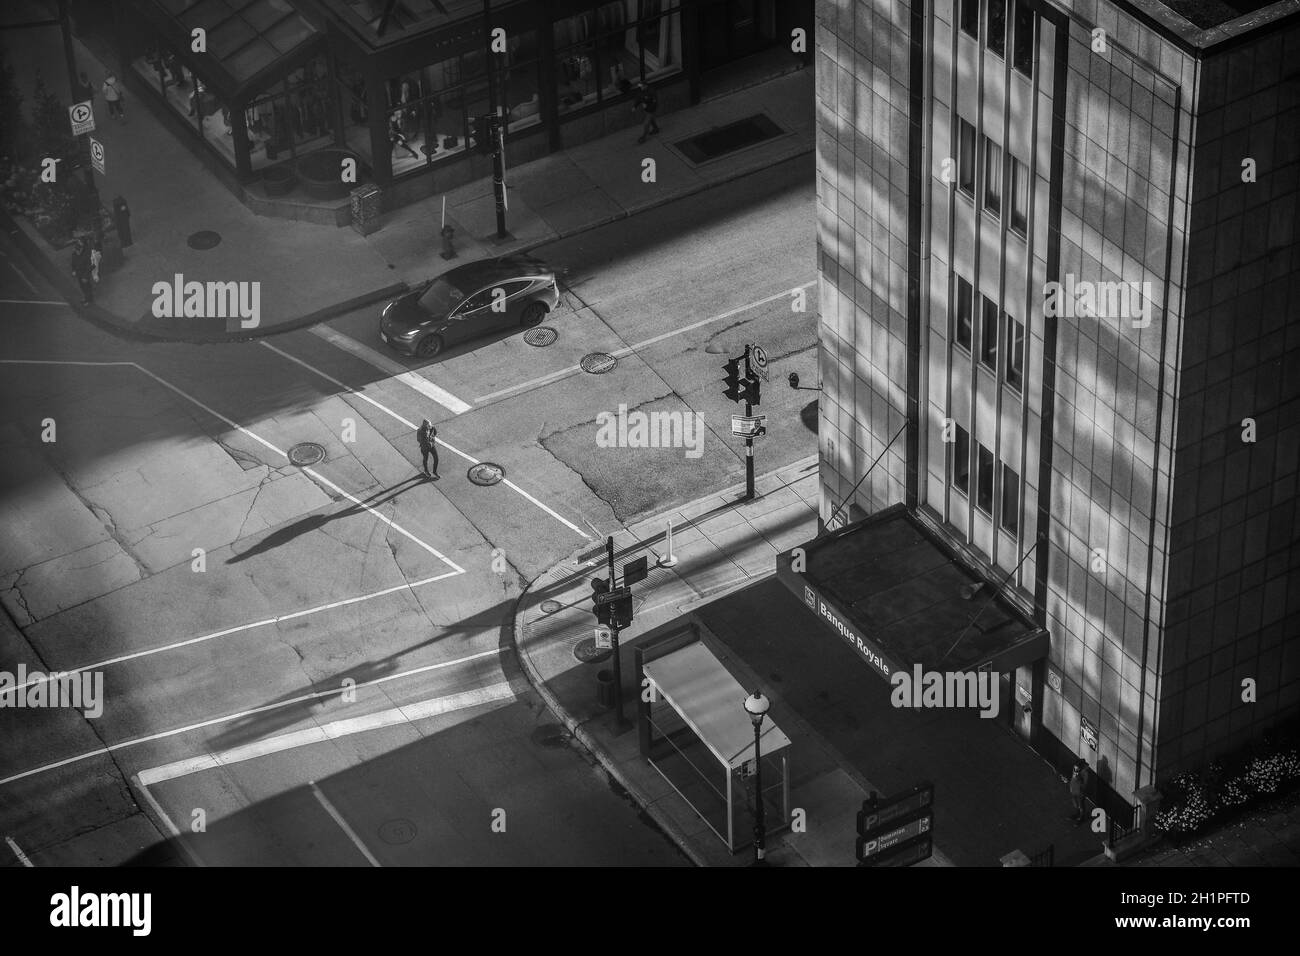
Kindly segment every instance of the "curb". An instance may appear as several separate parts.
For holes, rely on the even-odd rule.
[[[516,599],[512,614],[512,637],[516,653],[529,684],[577,741],[586,749],[605,771],[696,867],[705,868],[708,864],[693,847],[677,823],[649,800],[608,755],[605,750],[562,705],[546,685],[544,680],[533,664],[529,655],[520,644],[522,625],[520,614],[523,601],[540,578],[550,573],[556,567],[574,560],[583,549],[579,548],[527,585]]]

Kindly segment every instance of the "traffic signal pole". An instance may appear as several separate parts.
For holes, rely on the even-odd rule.
[[[755,496],[754,462],[753,451],[753,436],[746,438],[746,500],[752,500]],[[751,365],[751,345],[746,344],[744,356],[746,380],[753,381],[753,371]],[[747,417],[752,416],[753,412],[750,400],[752,393],[747,389],[745,395],[745,413]]]
[[[622,683],[618,615],[611,604],[610,624],[613,672],[614,679],[615,719],[617,728],[624,728],[627,724],[623,710],[623,687]],[[616,587],[614,556],[614,536],[607,536],[607,557],[610,591]]]
[[[484,135],[491,135],[493,140],[493,173],[497,231],[497,239],[505,239],[509,237],[505,220],[504,157],[503,158],[504,117],[498,107],[495,66],[495,57],[492,50],[492,22],[490,8],[490,0],[484,0],[484,23],[487,52],[489,107],[492,118],[489,131],[484,129],[479,132]]]

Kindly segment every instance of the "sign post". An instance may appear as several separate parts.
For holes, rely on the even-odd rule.
[[[90,146],[91,161],[94,169],[102,175],[105,174],[105,151],[102,143],[92,137],[88,137]]]
[[[95,131],[96,127],[93,112],[92,101],[89,100],[73,104],[68,110],[70,120],[72,135],[77,136]]]
[[[873,791],[857,815],[858,837],[854,848],[860,866],[906,866],[928,858],[932,853],[933,825],[934,814],[933,803],[934,788],[932,783],[924,782],[908,790],[881,801]]]

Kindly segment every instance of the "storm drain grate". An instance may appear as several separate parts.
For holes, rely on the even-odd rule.
[[[301,442],[289,448],[288,457],[291,463],[300,467],[316,464],[325,459],[325,448],[319,444],[312,442]]]
[[[558,339],[558,331],[552,327],[544,326],[537,326],[526,331],[523,336],[525,343],[535,347],[546,347],[551,345]]]
[[[472,466],[468,471],[467,476],[472,483],[482,486],[490,486],[500,482],[505,476],[505,469],[497,463],[484,462]]]
[[[553,600],[546,600],[541,603],[540,610],[545,614],[552,614],[557,612],[563,608],[563,606],[560,602]]]
[[[209,230],[204,230],[193,233],[188,237],[187,242],[190,248],[198,250],[205,250],[212,249],[223,240],[219,233]]]
[[[783,130],[764,114],[757,114],[699,134],[672,144],[691,162],[698,165],[721,157],[729,153],[755,145],[783,134]]]
[[[612,355],[601,352],[586,354],[580,361],[580,366],[583,371],[593,374],[603,374],[615,368],[618,360]]]
[[[414,823],[407,819],[394,819],[381,824],[378,830],[379,837],[388,845],[401,845],[411,842],[415,837],[418,831]]]

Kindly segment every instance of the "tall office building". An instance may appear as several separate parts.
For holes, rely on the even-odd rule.
[[[962,641],[978,631],[987,644],[962,665],[1009,671],[1015,729],[1054,760],[1084,755],[1124,805],[1136,789],[1235,749],[1300,710],[1300,518],[1295,506],[1300,422],[1300,1],[1241,0],[818,0],[817,37],[822,519],[861,539],[863,555],[891,547],[881,511],[903,512],[916,531],[974,577],[1027,638],[997,642],[972,623],[982,598],[957,611],[934,579],[907,598],[908,627],[882,631],[878,611],[888,600],[833,602],[848,625],[899,667],[908,664],[904,635],[927,629]]]

